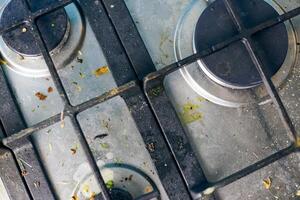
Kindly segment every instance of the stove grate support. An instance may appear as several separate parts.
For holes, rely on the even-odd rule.
[[[70,0],[60,0],[56,4],[52,4],[42,9],[32,13],[27,6],[28,16],[24,19],[16,22],[0,29],[0,34],[6,33],[20,26],[28,26],[38,43],[60,96],[65,104],[64,114],[70,118],[80,139],[94,173],[97,178],[99,186],[103,192],[99,199],[110,199],[109,193],[106,189],[105,184],[100,172],[76,117],[78,113],[117,96],[121,96],[128,100],[129,96],[133,96],[138,94],[144,96],[141,92],[141,86],[147,98],[154,114],[159,125],[157,128],[164,138],[167,144],[167,148],[171,156],[171,162],[176,164],[182,178],[188,188],[189,194],[192,199],[197,199],[203,194],[211,193],[216,189],[225,186],[262,168],[284,157],[300,150],[299,138],[277,91],[263,66],[268,65],[267,61],[263,60],[263,52],[259,52],[251,38],[253,34],[289,20],[294,17],[300,15],[300,7],[275,18],[262,23],[259,25],[249,29],[244,28],[238,14],[236,5],[230,0],[223,0],[227,9],[238,29],[240,33],[235,36],[198,53],[197,53],[150,74],[142,72],[138,70],[142,61],[135,57],[133,46],[119,33],[121,29],[113,16],[117,15],[106,7],[106,12],[111,15],[110,21],[115,25],[115,29],[127,55],[133,68],[140,82],[144,77],[142,87],[139,82],[134,81],[128,82],[137,78],[133,74],[126,83],[126,78],[121,82],[118,83],[119,87],[112,90],[100,96],[76,106],[71,105],[44,41],[35,21],[39,17],[64,7],[71,3],[75,3],[79,7],[85,7],[88,1],[81,3]],[[187,137],[166,93],[163,85],[163,81],[166,76],[198,60],[214,53],[237,41],[243,41],[253,62],[260,73],[265,86],[277,108],[279,114],[288,134],[293,142],[291,146],[278,152],[231,175],[215,183],[209,183],[206,179],[202,171],[201,166],[197,161],[193,151],[188,142]],[[33,133],[61,121],[61,117],[60,113],[29,128],[23,129],[3,139],[2,143],[11,149],[21,148],[23,139],[30,137]],[[155,194],[149,194],[149,196],[141,197],[141,199],[150,199],[159,195],[156,191]],[[97,2],[103,4],[107,7],[109,1],[102,0]],[[124,6],[124,2],[120,1],[114,1],[116,5],[120,4]],[[148,140],[147,134],[142,134],[144,140]],[[17,147],[13,145],[19,142],[20,146]],[[143,50],[143,54],[147,55],[147,51]],[[130,13],[123,7],[124,12]],[[122,76],[119,74],[114,74],[114,76]],[[165,188],[169,187],[163,182]],[[139,116],[134,116],[136,121]],[[155,156],[151,151],[151,157]],[[158,168],[159,174],[162,169]],[[147,57],[148,62],[151,57]],[[152,111],[147,111],[147,115]],[[176,131],[173,127],[177,127]],[[193,165],[190,164],[192,160]],[[26,0],[25,4],[28,5]]]

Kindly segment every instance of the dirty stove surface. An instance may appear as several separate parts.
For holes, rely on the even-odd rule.
[[[299,51],[300,17],[296,17],[255,34],[249,41],[236,41],[221,50],[213,49],[203,59],[194,58],[181,63],[182,59],[205,50],[240,33],[240,29],[249,29],[299,7],[299,1],[263,0],[244,1],[166,0],[104,0],[100,1],[4,0],[0,2],[1,29],[10,28],[14,23],[19,25],[5,32],[1,31],[0,46],[1,58],[0,83],[0,130],[3,146],[0,150],[0,199],[6,200],[25,199],[110,199],[180,199],[218,199],[222,200],[245,199],[300,199],[300,157],[297,153],[300,141],[296,134],[300,129],[300,82]],[[262,74],[271,77],[288,114],[284,120],[293,122],[284,126],[278,113],[277,103],[270,97],[259,72],[248,54],[252,44],[256,44],[256,48],[264,51],[263,61],[268,60],[268,69]],[[242,25],[234,22],[227,9],[230,5],[240,10]],[[28,17],[28,6],[31,11],[31,20],[17,24]],[[57,10],[49,13],[47,5]]]

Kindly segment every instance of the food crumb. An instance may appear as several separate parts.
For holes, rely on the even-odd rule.
[[[28,175],[28,172],[26,170],[22,170],[21,175],[24,176]]]
[[[101,143],[100,145],[102,149],[109,149],[110,147],[111,146],[107,143]]]
[[[48,88],[48,93],[52,93],[53,92],[53,88],[51,87]]]
[[[93,192],[92,193],[89,199],[90,200],[95,200],[96,194],[97,193]]]
[[[299,197],[300,197],[300,189],[296,191],[296,196]]]
[[[114,185],[114,181],[112,180],[110,180],[106,182],[106,185],[107,189],[113,189]]]
[[[75,196],[72,196],[71,200],[78,200],[80,199],[76,196],[78,195],[73,195]]]
[[[263,185],[265,189],[269,190],[271,188],[272,182],[271,178],[268,178],[263,180]]]
[[[70,149],[72,155],[75,155],[77,152],[78,148],[77,144],[76,146]]]
[[[79,63],[83,63],[83,59],[82,59],[78,57],[77,56],[76,61]]]
[[[93,71],[93,74],[97,77],[98,77],[109,72],[109,70],[108,66],[103,66]]]
[[[153,190],[152,186],[148,185],[149,186],[146,186],[144,190],[146,194],[152,192]]]
[[[42,101],[46,100],[47,96],[44,94],[40,92],[37,92],[35,95],[38,99]]]
[[[150,152],[154,152],[155,150],[155,144],[153,143],[149,143],[148,145],[147,143],[147,148]]]

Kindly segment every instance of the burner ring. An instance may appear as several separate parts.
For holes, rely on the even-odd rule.
[[[65,36],[59,45],[50,52],[52,58],[56,68],[58,69],[62,68],[72,61],[77,55],[79,50],[82,46],[87,27],[84,19],[82,15],[82,10],[74,4],[70,4],[64,8],[68,16],[68,23],[67,32]],[[1,35],[0,40],[0,51],[4,60],[7,61],[7,69],[11,70],[16,73],[23,76],[37,78],[50,76],[49,70],[47,65],[42,55],[32,56],[25,56],[21,55],[8,46],[5,42],[3,37]],[[0,7],[4,8],[7,6],[8,2],[0,2]],[[4,9],[0,9],[0,16],[2,16]]]
[[[204,58],[198,62],[203,71],[214,81],[223,86],[235,89],[245,89],[258,86],[262,83],[261,78],[247,51],[243,42],[239,41],[211,55]],[[239,34],[223,2],[218,0],[210,4],[204,11],[199,18],[195,29],[194,42],[195,51],[199,52],[208,48],[218,43]],[[288,34],[284,23],[257,33],[253,36],[253,40],[257,43],[259,48],[265,52],[265,58],[271,63],[267,66],[271,76],[275,75],[282,65],[286,57],[288,49]],[[243,22],[247,28],[253,27],[269,19],[279,16],[275,9],[269,4],[262,0],[256,0],[254,1],[240,1],[235,3],[243,10],[240,13]]]
[[[67,14],[64,9],[60,9],[53,12],[42,16],[38,18],[36,22],[38,27],[45,42],[46,46],[50,52],[56,50],[56,51],[61,47],[68,37],[70,26]],[[9,47],[14,51],[23,56],[37,56],[41,55],[41,51],[32,34],[30,30],[25,26],[21,26],[2,35],[5,44]],[[6,6],[1,16],[1,27],[5,27],[10,24],[11,24],[17,19],[23,19],[26,15],[25,9],[23,9],[21,3],[18,1],[10,1]]]
[[[250,90],[248,89],[234,89],[220,85],[207,76],[207,75],[199,65],[200,64],[196,62],[179,70],[182,77],[186,82],[190,88],[198,94],[211,102],[222,106],[235,108],[252,104],[268,102],[269,98],[268,93],[263,85],[258,86]],[[199,18],[202,13],[210,4],[205,1],[194,1],[187,5],[187,6],[179,20],[175,31],[174,40],[174,50],[175,58],[177,61],[191,55],[191,54],[195,53],[194,38],[195,28]],[[292,72],[297,61],[297,38],[293,23],[290,21],[285,22],[285,23],[288,34],[288,52],[284,62],[277,73],[272,78],[275,87],[279,88],[285,84],[287,79]],[[280,14],[284,14],[284,10],[282,6],[270,0],[264,0],[270,5]]]

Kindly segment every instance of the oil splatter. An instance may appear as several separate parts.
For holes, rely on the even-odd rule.
[[[183,111],[180,115],[181,120],[186,124],[192,123],[198,120],[201,120],[203,117],[201,113],[199,111],[200,106],[195,104],[189,103],[187,103],[183,105]]]
[[[106,74],[110,71],[109,70],[108,66],[103,66],[93,71],[93,74],[97,77],[101,76],[102,75]]]

